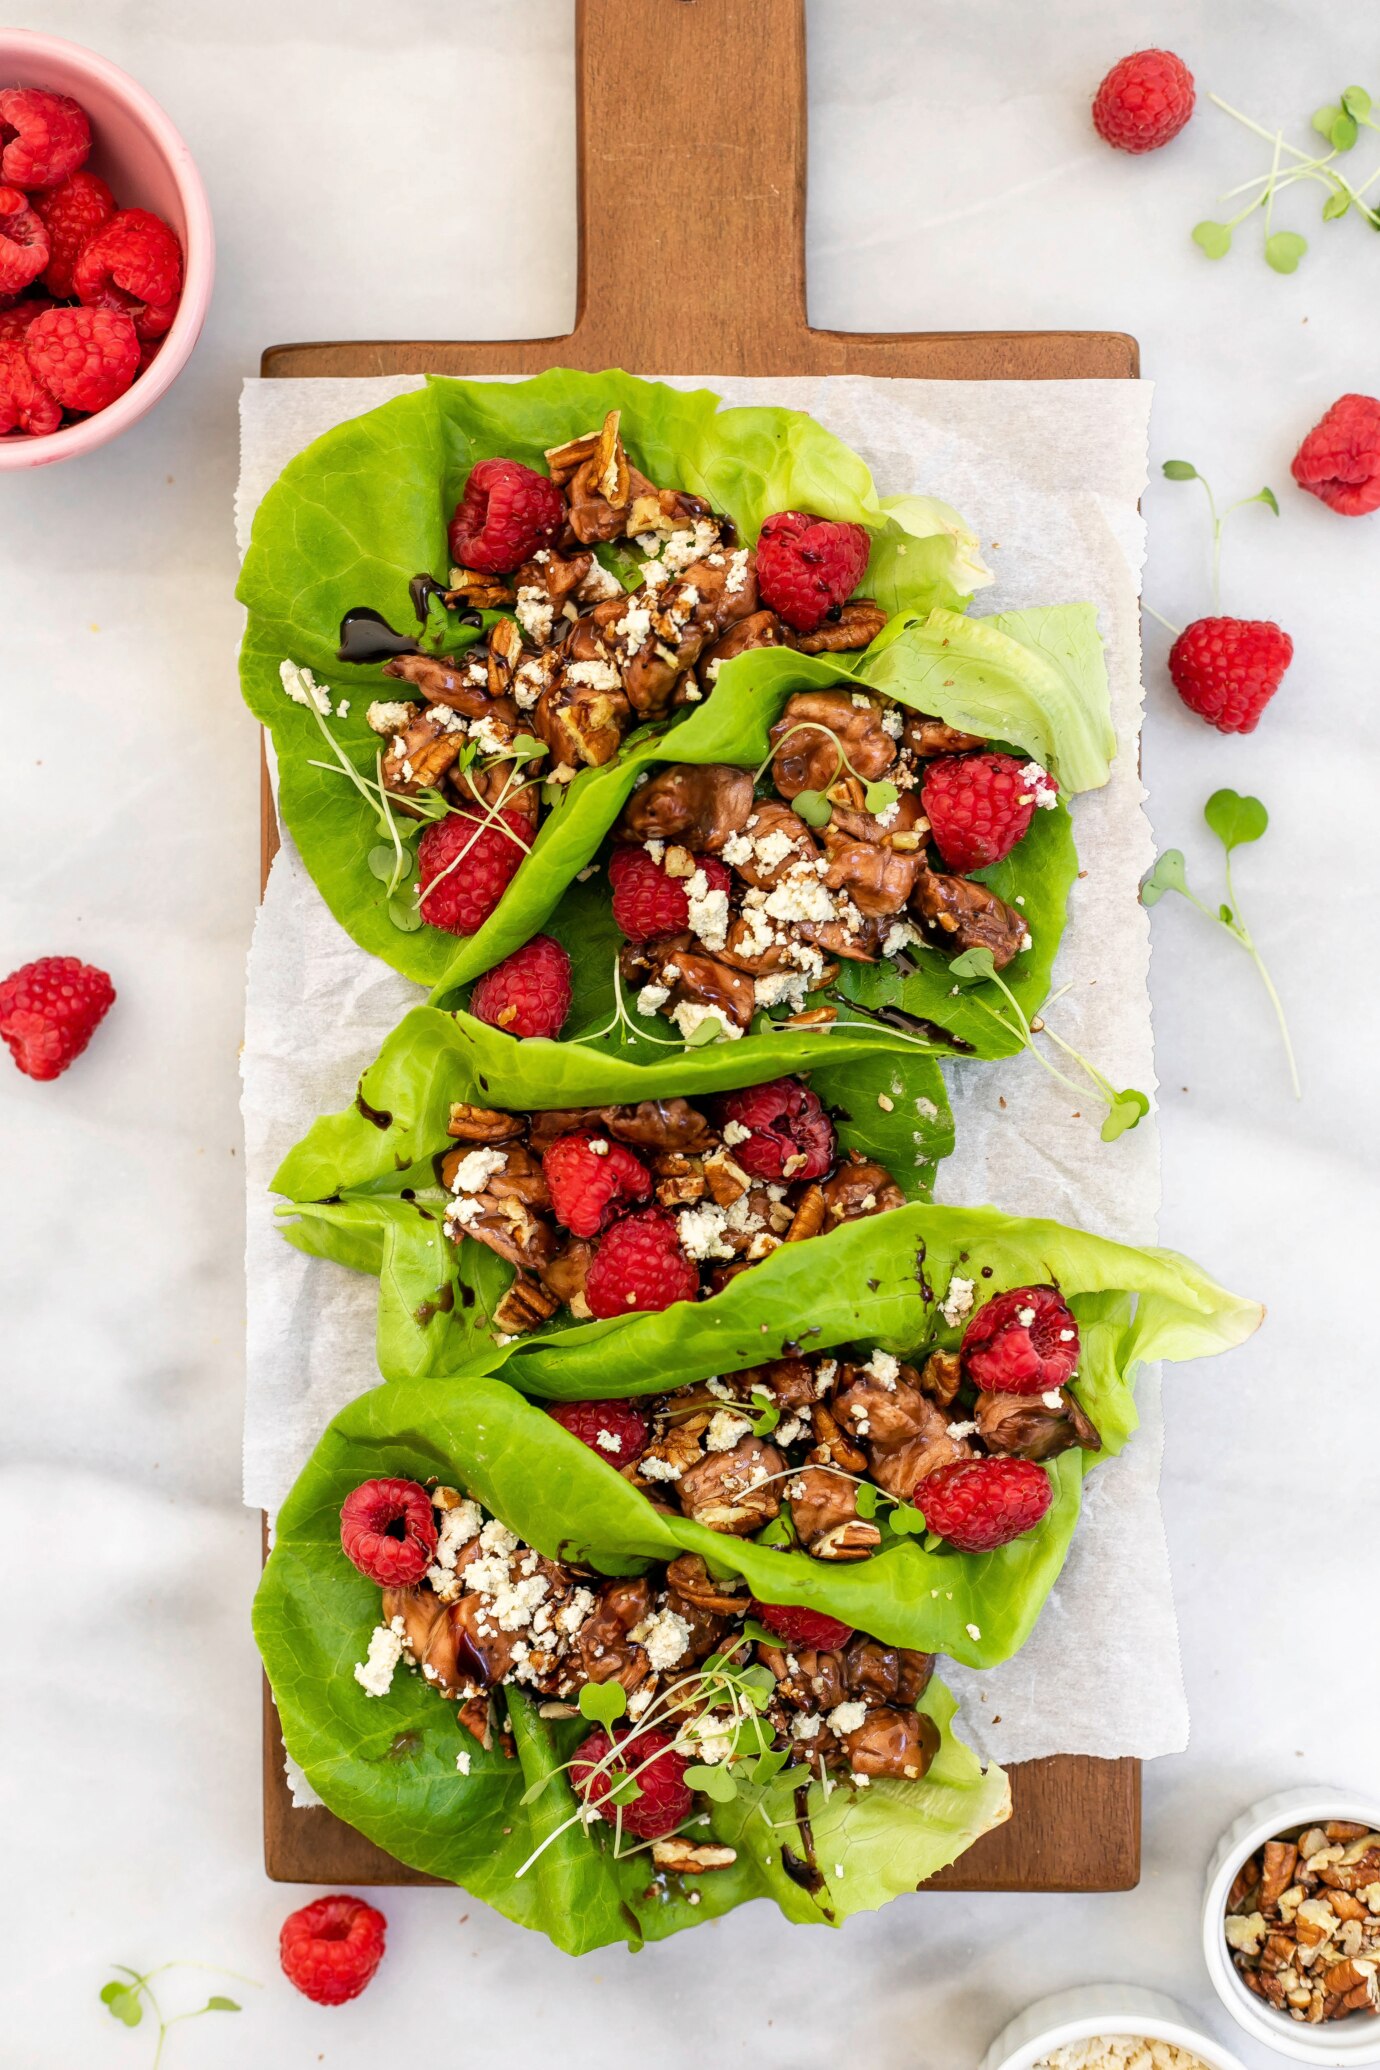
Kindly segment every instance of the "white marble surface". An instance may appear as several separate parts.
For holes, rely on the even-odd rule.
[[[758,1909],[655,1953],[569,1962],[445,1892],[390,1894],[391,1954],[365,2000],[338,2014],[309,2008],[275,1974],[275,1928],[297,1895],[265,1884],[258,1859],[258,1691],[246,1617],[258,1536],[237,1498],[243,1307],[235,1071],[244,948],[255,899],[256,746],[233,683],[235,394],[265,341],[304,336],[558,330],[573,308],[572,204],[559,196],[574,145],[565,0],[400,5],[31,0],[26,22],[100,46],[149,84],[184,128],[207,176],[221,243],[219,290],[200,352],[160,413],[120,444],[77,465],[7,482],[0,505],[0,692],[12,721],[0,812],[1,962],[70,948],[110,967],[122,997],[87,1059],[54,1087],[4,1073],[4,1502],[13,1583],[4,1696],[5,2059],[38,2070],[151,2061],[151,2035],[117,2028],[96,2001],[107,1961],[219,1960],[263,1980],[244,2013],[176,2031],[168,2064],[376,2064],[384,2047],[418,2046],[417,2007],[441,2011],[452,2051],[611,2064],[871,2059],[882,2070],[969,2070],[1011,2010],[1063,1982],[1124,1975],[1173,1990],[1227,2038],[1196,1953],[1199,1877],[1220,1827],[1262,1790],[1309,1778],[1374,1781],[1377,1665],[1363,1632],[1379,1420],[1364,1322],[1331,1323],[1333,1301],[1365,1298],[1376,1236],[1369,1018],[1378,1003],[1362,904],[1377,875],[1369,803],[1380,774],[1371,622],[1380,519],[1347,524],[1287,487],[1295,439],[1339,391],[1374,386],[1375,244],[1350,223],[1321,233],[1300,275],[1280,280],[1246,252],[1213,270],[1186,241],[1218,191],[1260,170],[1246,136],[1209,109],[1161,159],[1110,158],[1086,130],[1085,91],[1124,49],[1161,39],[1239,106],[1285,121],[1359,77],[1380,88],[1368,0],[1075,5],[813,4],[811,314],[844,327],[1107,325],[1136,332],[1159,388],[1153,452],[1194,458],[1226,492],[1274,483],[1286,515],[1243,514],[1228,553],[1227,608],[1278,614],[1299,647],[1289,684],[1253,739],[1219,739],[1177,709],[1152,631],[1145,767],[1156,828],[1208,878],[1213,858],[1195,816],[1218,783],[1259,791],[1276,815],[1265,845],[1241,857],[1237,887],[1273,956],[1295,1027],[1307,1097],[1296,1108],[1248,965],[1182,905],[1157,909],[1153,976],[1164,1109],[1165,1236],[1271,1302],[1270,1323],[1252,1348],[1169,1382],[1165,1499],[1195,1732],[1189,1752],[1147,1773],[1145,1880],[1124,1897],[922,1899],[852,1925],[842,1942],[786,1933]],[[1148,598],[1176,623],[1204,609],[1205,529],[1191,489],[1151,489]],[[474,216],[506,233],[475,247]]]

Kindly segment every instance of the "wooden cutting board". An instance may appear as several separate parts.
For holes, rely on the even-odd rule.
[[[577,0],[577,149],[579,268],[575,326],[566,336],[504,341],[375,341],[280,345],[261,356],[264,377],[535,373],[553,366],[776,376],[835,373],[965,380],[1135,378],[1139,346],[1127,335],[1101,332],[872,334],[817,330],[807,322],[804,254],[807,97],[803,0]],[[1140,1763],[1072,1755],[1013,1765],[1014,1816],[925,1887],[961,1890],[1097,1891],[1133,1888],[1140,1866]],[[340,1886],[429,1883],[323,1809],[293,1810],[287,1793],[277,1714],[264,1690],[265,1869],[276,1880]],[[278,843],[265,774],[263,822],[264,872]]]

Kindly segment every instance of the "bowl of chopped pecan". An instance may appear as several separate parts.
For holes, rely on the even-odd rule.
[[[1244,2070],[1238,2059],[1200,2030],[1186,2009],[1164,1994],[1139,1986],[1107,1983],[1074,1987],[1036,2002],[1008,2024],[984,2057],[979,2070]]]
[[[1220,1998],[1244,2030],[1282,2055],[1301,2062],[1339,2066],[1380,2063],[1380,1803],[1351,1793],[1302,1787],[1278,1794],[1249,1807],[1223,1837],[1210,1868],[1204,1910],[1204,1948],[1210,1975]]]

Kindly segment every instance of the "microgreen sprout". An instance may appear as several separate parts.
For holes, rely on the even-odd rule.
[[[864,810],[878,815],[897,802],[899,795],[897,785],[887,780],[868,779],[857,769],[847,755],[837,734],[822,722],[804,721],[793,725],[786,731],[754,773],[754,783],[759,780],[781,747],[796,734],[810,732],[823,734],[833,743],[837,753],[836,767],[823,789],[803,789],[792,801],[792,811],[811,827],[823,827],[830,822],[834,808],[827,794],[844,770],[864,787]]]
[[[1232,879],[1231,860],[1233,849],[1259,840],[1268,828],[1268,812],[1260,800],[1228,788],[1213,792],[1204,809],[1205,822],[1225,848],[1224,870],[1227,899],[1213,911],[1188,886],[1184,856],[1180,850],[1170,849],[1161,854],[1141,887],[1142,903],[1151,907],[1169,890],[1180,895],[1245,949],[1256,967],[1274,1011],[1281,1034],[1295,1098],[1301,1098],[1301,1084],[1281,999],[1253,938],[1240,917]]]
[[[1263,255],[1269,267],[1282,274],[1294,273],[1309,246],[1298,232],[1273,228],[1275,198],[1295,185],[1310,184],[1323,187],[1322,221],[1333,222],[1354,212],[1373,229],[1380,229],[1380,209],[1364,198],[1380,178],[1380,166],[1357,186],[1339,169],[1336,161],[1356,145],[1361,128],[1380,130],[1373,118],[1372,97],[1365,87],[1348,86],[1336,101],[1315,109],[1310,125],[1331,147],[1326,153],[1312,153],[1286,141],[1280,129],[1271,130],[1212,93],[1207,97],[1218,108],[1271,147],[1270,170],[1221,196],[1224,201],[1249,196],[1240,209],[1226,220],[1204,219],[1193,228],[1192,239],[1209,259],[1221,259],[1231,248],[1235,229],[1258,210],[1262,211]]]
[[[1267,486],[1230,504],[1220,512],[1211,486],[1191,462],[1176,459],[1163,462],[1163,475],[1171,481],[1198,481],[1206,494],[1212,529],[1212,602],[1214,613],[1220,611],[1221,595],[1221,553],[1223,529],[1226,519],[1236,511],[1254,504],[1261,504],[1279,517],[1279,504],[1274,492]]]
[[[1019,1002],[998,973],[990,949],[976,946],[950,961],[948,970],[961,982],[992,981],[1000,988],[1015,1018],[1014,1022],[984,1001],[977,1002],[1044,1067],[1055,1080],[1081,1098],[1080,1086],[1052,1063],[1033,1038],[1041,1033],[1085,1072],[1108,1110],[1100,1130],[1102,1140],[1109,1142],[1134,1129],[1149,1110],[1149,1098],[1137,1088],[1119,1089],[1094,1065],[1069,1044],[1039,1015],[1028,1019]],[[1070,988],[1064,986],[1048,1003],[1053,1004]]]
[[[174,1970],[193,1969],[233,1978],[240,1983],[262,1988],[255,1980],[215,1966],[196,1962],[172,1961],[158,1966],[144,1974],[121,1964],[111,1965],[117,1974],[100,1989],[99,1998],[113,2017],[132,2030],[143,2023],[146,2011],[157,2025],[157,2040],[150,2070],[160,2070],[168,2033],[175,2026],[211,2012],[240,2012],[239,2002],[220,1994],[211,1995],[204,2004],[180,2013],[164,2015],[153,1989],[153,1980]]]

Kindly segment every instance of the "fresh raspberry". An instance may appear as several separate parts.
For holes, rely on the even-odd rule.
[[[0,436],[17,431],[41,436],[58,428],[62,415],[61,406],[34,374],[26,357],[22,341],[0,342]]]
[[[629,1400],[575,1401],[548,1404],[548,1412],[553,1420],[617,1469],[639,1458],[647,1447],[650,1426],[647,1412],[639,1403]]]
[[[1337,400],[1302,442],[1291,465],[1296,483],[1338,512],[1348,516],[1365,515],[1380,507],[1380,399],[1350,392]]]
[[[1183,703],[1217,729],[1225,733],[1248,733],[1254,730],[1266,705],[1276,692],[1293,656],[1293,642],[1275,622],[1215,617],[1193,621],[1175,640],[1169,654],[1169,672]]]
[[[918,1483],[913,1499],[930,1529],[959,1551],[972,1553],[990,1551],[1024,1534],[1040,1521],[1050,1506],[1054,1492],[1049,1478],[1036,1462],[1012,1457],[985,1457],[960,1460],[936,1470]]]
[[[357,1897],[342,1894],[323,1897],[290,1914],[280,1930],[280,1962],[287,1979],[306,1997],[321,2005],[340,2005],[359,1996],[373,1978],[385,1951],[387,1921],[381,1912]]]
[[[689,923],[688,879],[671,877],[644,847],[615,848],[609,859],[608,872],[612,890],[612,911],[616,925],[631,942],[641,942],[685,931]],[[711,890],[729,891],[733,879],[727,866],[715,857],[703,856],[695,858],[698,868],[703,870]]]
[[[682,1300],[694,1300],[700,1287],[697,1269],[681,1247],[674,1217],[659,1208],[648,1208],[616,1222],[600,1242],[586,1278],[585,1297],[593,1316],[600,1320],[635,1312],[659,1312]]]
[[[608,1800],[621,1779],[634,1776],[639,1795],[621,1807],[622,1829],[640,1839],[655,1840],[672,1832],[690,1815],[694,1795],[684,1779],[687,1759],[676,1751],[671,1737],[656,1728],[617,1736],[618,1755],[608,1768],[598,1768],[615,1745],[604,1728],[599,1726],[582,1741],[570,1766],[572,1788],[610,1824],[618,1818],[620,1808]]]
[[[385,1588],[410,1586],[420,1581],[434,1558],[438,1537],[432,1502],[420,1483],[394,1478],[368,1480],[355,1488],[342,1504],[340,1526],[342,1548],[354,1566],[370,1580]]]
[[[542,1168],[556,1219],[574,1235],[588,1238],[607,1228],[610,1222],[631,1205],[649,1199],[652,1189],[651,1175],[638,1157],[625,1145],[593,1132],[581,1131],[557,1137],[543,1155]]]
[[[795,510],[769,515],[761,529],[757,549],[756,569],[760,600],[797,632],[812,633],[853,594],[866,568],[870,549],[868,532],[860,525],[821,519]]]
[[[17,293],[25,288],[43,272],[48,263],[50,247],[47,228],[22,192],[13,186],[0,186],[0,294]]]
[[[54,188],[84,162],[92,146],[89,119],[76,101],[67,96],[36,88],[11,87],[0,90],[0,178],[29,190]]]
[[[33,372],[66,409],[89,414],[105,408],[130,386],[139,369],[140,346],[130,318],[118,310],[60,307],[40,316],[27,330],[23,348]]]
[[[1153,48],[1124,57],[1105,75],[1092,104],[1093,123],[1099,135],[1113,147],[1137,155],[1161,148],[1181,132],[1192,115],[1195,100],[1193,76],[1176,54]]]
[[[58,1077],[81,1054],[117,997],[108,974],[71,956],[49,956],[23,966],[0,982],[0,1037],[6,1042],[20,1071],[37,1080],[49,1081]],[[0,358],[15,347],[0,347]]]
[[[72,287],[82,304],[125,311],[131,318],[140,339],[160,338],[170,328],[180,299],[182,283],[182,250],[177,236],[165,221],[144,209],[129,209],[116,212],[80,249],[72,271]]]
[[[520,1038],[557,1038],[569,1011],[572,994],[570,958],[562,945],[552,937],[541,933],[479,978],[472,990],[469,1009],[476,1018]]]
[[[804,1182],[823,1177],[834,1161],[836,1145],[835,1131],[816,1094],[795,1077],[784,1077],[730,1093],[717,1102],[718,1125],[727,1132],[731,1123],[751,1131],[745,1139],[726,1140],[731,1156],[749,1175],[767,1182]]]
[[[1080,1348],[1077,1321],[1055,1286],[1042,1284],[1014,1289],[994,1297],[977,1310],[966,1327],[961,1346],[962,1369],[975,1386],[992,1393],[1034,1395],[1063,1387],[1077,1369]]]
[[[750,1613],[779,1639],[789,1646],[822,1651],[837,1651],[842,1649],[853,1635],[854,1628],[835,1618],[805,1607],[769,1605],[753,1599]]]
[[[34,296],[15,301],[12,306],[0,310],[0,343],[16,342],[22,340],[32,322],[57,305],[45,296]]]
[[[49,293],[62,300],[73,296],[73,265],[84,245],[115,213],[114,198],[107,184],[91,171],[77,171],[50,190],[34,195],[32,205],[47,229],[51,254],[42,280]]]
[[[1028,830],[1041,795],[1058,794],[1045,772],[1027,775],[1036,765],[1023,765],[1013,756],[988,751],[936,758],[928,764],[921,791],[923,811],[931,822],[934,840],[947,867],[964,873],[997,863],[1010,854]]]
[[[494,458],[479,462],[469,473],[462,500],[456,507],[448,532],[452,557],[460,566],[495,573],[510,573],[556,536],[566,522],[567,508],[561,492],[550,479],[513,460]]]
[[[420,910],[424,922],[463,937],[475,933],[495,910],[531,842],[531,821],[516,811],[504,810],[496,816],[510,830],[459,812],[427,825],[417,845],[422,892]]]

